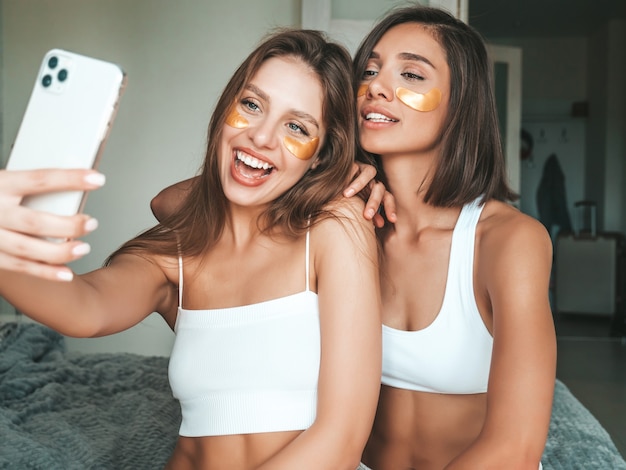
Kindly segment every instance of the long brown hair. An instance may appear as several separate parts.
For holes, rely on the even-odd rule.
[[[439,43],[445,52],[450,72],[450,97],[444,131],[441,137],[442,149],[432,180],[423,199],[434,206],[445,207],[461,206],[482,196],[484,202],[489,199],[514,200],[518,197],[510,188],[507,181],[493,88],[492,70],[484,41],[478,32],[468,25],[441,9],[419,6],[411,6],[393,10],[379,22],[360,44],[353,63],[353,73],[355,88],[361,82],[367,63],[374,48],[384,34],[395,26],[406,23],[417,23],[423,25]],[[363,149],[359,148],[360,160],[372,156]],[[374,155],[380,168],[380,156]]]
[[[350,85],[351,57],[344,47],[328,41],[322,32],[310,30],[285,29],[274,33],[262,42],[237,69],[225,88],[217,104],[209,125],[207,150],[200,176],[194,182],[189,194],[178,211],[164,219],[161,223],[123,245],[111,258],[122,251],[147,252],[175,256],[178,252],[184,256],[195,256],[215,245],[222,233],[228,217],[228,201],[222,189],[218,171],[218,151],[221,134],[229,108],[266,60],[275,57],[289,57],[303,62],[314,72],[321,84],[323,91],[323,118],[326,134],[315,168],[310,170],[291,188],[271,203],[257,222],[261,230],[269,231],[278,228],[287,236],[296,236],[306,230],[307,226],[331,214],[324,209],[332,199],[338,196],[349,180],[356,150],[354,91]]]

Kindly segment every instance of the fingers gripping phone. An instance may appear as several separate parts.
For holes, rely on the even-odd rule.
[[[59,49],[54,49],[46,53],[41,64],[36,81],[7,163],[6,170],[25,170],[45,168],[76,168],[85,169],[96,168],[116,115],[119,101],[126,84],[126,75],[118,65]],[[64,191],[25,197],[22,205],[60,215],[74,215],[82,210],[87,194],[80,191]]]

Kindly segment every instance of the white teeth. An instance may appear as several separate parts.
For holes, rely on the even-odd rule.
[[[273,166],[256,158],[244,153],[240,151],[236,151],[236,158],[244,163],[248,166],[254,168],[267,170],[268,169],[273,168]]]
[[[397,122],[397,121],[379,113],[369,113],[366,115],[366,119],[370,121],[379,122]]]

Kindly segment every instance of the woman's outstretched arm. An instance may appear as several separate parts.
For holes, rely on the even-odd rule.
[[[160,260],[146,255],[123,254],[115,257],[109,265],[82,275],[75,275],[70,282],[58,282],[23,274],[0,270],[0,295],[13,305],[22,313],[65,335],[77,337],[97,337],[119,332],[134,326],[155,311],[164,314],[171,312],[176,303],[176,287],[169,282]]]

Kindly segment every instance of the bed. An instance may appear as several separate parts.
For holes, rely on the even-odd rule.
[[[92,354],[70,353],[65,350],[63,337],[54,331],[34,323],[6,323],[0,327],[0,469],[70,470],[75,469],[153,470],[163,468],[174,446],[180,419],[179,403],[172,397],[167,378],[167,358],[124,353],[114,354]],[[544,469],[626,469],[626,465],[608,434],[591,414],[569,391],[563,383],[557,381],[550,431],[543,458]]]

